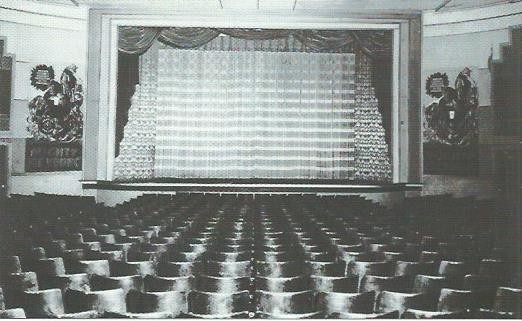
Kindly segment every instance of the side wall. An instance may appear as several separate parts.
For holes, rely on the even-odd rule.
[[[495,196],[497,192],[494,176],[497,166],[495,158],[495,150],[501,147],[493,132],[493,109],[490,98],[491,82],[491,75],[488,69],[488,61],[491,54],[493,59],[499,59],[502,45],[509,42],[509,27],[522,24],[522,3],[513,3],[477,9],[458,11],[425,12],[423,16],[424,27],[422,61],[422,79],[423,85],[422,101],[423,107],[431,102],[431,98],[424,94],[424,82],[430,74],[437,72],[444,72],[448,74],[451,86],[458,73],[465,67],[470,67],[472,71],[472,77],[477,81],[479,93],[479,154],[480,160],[479,175],[475,177],[465,177],[446,175],[423,175],[424,188],[420,195],[431,195],[451,193],[457,196],[475,196],[479,198],[489,198]],[[420,193],[407,193],[407,195],[417,195]]]
[[[6,132],[0,132],[1,144],[8,144],[10,163],[8,186],[8,193],[29,194],[36,192],[75,195],[82,195],[82,190],[80,182],[81,172],[24,173],[25,145],[25,139],[31,135],[27,130],[28,102],[34,97],[43,93],[31,86],[30,79],[31,69],[40,64],[51,65],[55,71],[55,79],[60,77],[61,72],[67,65],[74,64],[78,66],[78,76],[85,82],[86,68],[87,8],[71,6],[43,4],[30,1],[16,0],[4,0],[0,9],[0,36],[5,37],[7,45],[4,52],[15,56],[10,122],[10,130]]]

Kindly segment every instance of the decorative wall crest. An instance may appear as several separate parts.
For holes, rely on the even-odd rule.
[[[425,137],[428,141],[457,146],[465,146],[476,143],[478,136],[477,110],[478,106],[478,90],[475,82],[471,77],[471,70],[466,67],[459,74],[456,78],[454,88],[449,87],[446,74],[437,73],[429,77],[426,83],[426,93],[434,97],[439,97],[441,98],[427,106],[425,110]],[[437,92],[441,84],[440,96]],[[434,79],[438,79],[434,86]]]
[[[54,70],[52,66],[38,65],[33,70],[31,76],[31,84],[38,89],[44,91],[44,95],[39,95],[33,98],[29,103],[28,129],[35,139],[50,141],[71,142],[81,140],[83,128],[83,115],[80,109],[83,102],[83,90],[81,82],[75,75],[77,69],[77,65],[71,65],[65,68],[62,73],[59,81],[54,80]]]
[[[53,66],[48,66],[44,64],[40,64],[33,68],[31,72],[31,85],[37,89],[44,91],[47,90],[55,76]]]
[[[442,97],[443,91],[443,89],[449,85],[449,82],[448,77],[446,73],[442,73],[438,72],[429,76],[427,80],[426,81],[426,94],[434,98],[438,98]]]

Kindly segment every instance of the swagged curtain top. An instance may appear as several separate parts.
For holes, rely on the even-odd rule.
[[[359,49],[369,57],[381,56],[391,53],[390,37],[391,33],[381,30],[293,30],[271,29],[250,29],[244,28],[229,29],[178,27],[159,28],[155,27],[123,26],[119,28],[119,51],[130,54],[142,54],[148,50],[156,40],[173,47],[184,49],[197,48],[207,43],[221,34],[225,34],[232,37],[253,40],[264,40],[285,38],[292,36],[300,42],[308,52],[333,52]]]

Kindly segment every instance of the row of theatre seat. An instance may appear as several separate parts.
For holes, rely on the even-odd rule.
[[[0,317],[111,318],[349,318],[520,318],[521,299],[519,253],[507,244],[500,244],[494,232],[484,224],[465,225],[460,228],[447,226],[437,217],[410,215],[421,207],[388,210],[357,197],[280,196],[247,197],[192,194],[171,196],[147,195],[114,208],[108,208],[86,201],[79,209],[77,202],[51,197],[60,206],[44,208],[42,204],[52,204],[46,196],[12,198],[4,205],[0,267]],[[473,199],[463,203],[455,199],[456,214],[477,205]]]

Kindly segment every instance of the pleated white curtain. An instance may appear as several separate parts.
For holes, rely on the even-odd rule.
[[[348,179],[354,176],[354,144],[355,56],[351,54],[283,52],[194,50],[159,49],[154,170],[155,178],[303,178]]]

